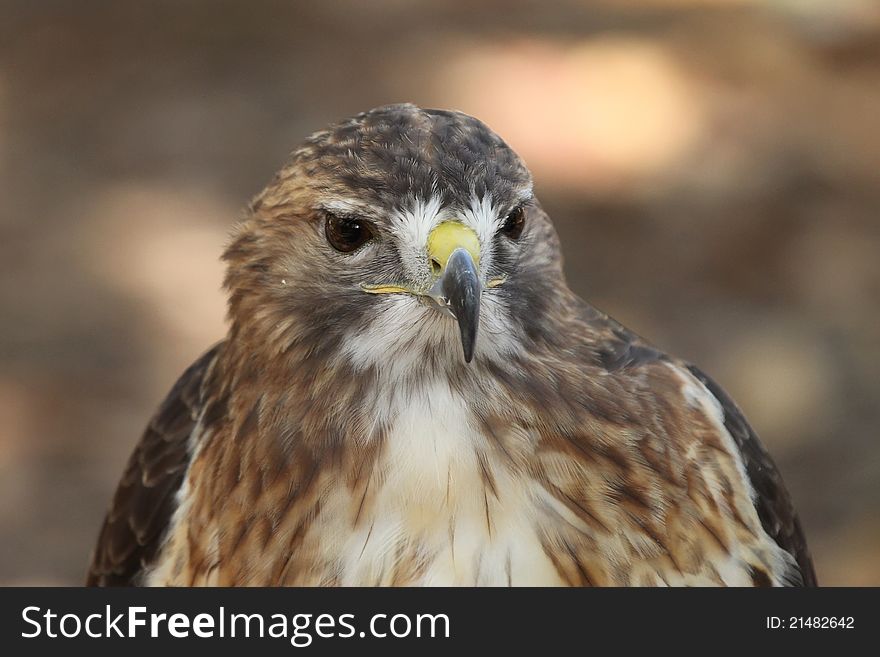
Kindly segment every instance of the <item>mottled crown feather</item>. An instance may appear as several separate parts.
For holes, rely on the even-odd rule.
[[[423,109],[411,104],[396,104],[381,107],[362,113],[315,133],[293,152],[290,163],[282,172],[282,178],[304,174],[326,186],[327,191],[355,196],[376,206],[398,208],[412,199],[438,198],[443,205],[463,205],[490,192],[497,204],[512,203],[532,186],[531,175],[519,156],[496,134],[481,121],[462,112],[436,109]]]

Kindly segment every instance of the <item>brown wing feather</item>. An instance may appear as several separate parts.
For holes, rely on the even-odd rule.
[[[695,366],[688,366],[689,371],[704,384],[720,403],[723,409],[725,426],[739,448],[741,458],[752,486],[756,493],[755,506],[764,530],[785,550],[794,557],[798,565],[804,586],[816,586],[817,582],[813,564],[799,520],[781,476],[767,452],[737,406],[718,384]]]
[[[189,441],[202,405],[202,386],[205,375],[220,348],[218,344],[189,367],[175,384],[150,422],[128,463],[100,532],[87,577],[87,586],[126,586],[137,585],[144,569],[152,563],[161,544],[176,506],[175,496],[181,485],[188,465]]]
[[[804,586],[817,586],[816,576],[801,525],[781,476],[769,455],[735,403],[717,383],[695,366],[690,365],[686,368],[702,382],[723,408],[725,426],[737,445],[749,480],[756,493],[755,507],[764,531],[796,560]],[[610,371],[621,369],[656,360],[665,360],[669,358],[649,345],[638,336],[602,313],[589,308],[584,311],[586,319],[595,327],[600,327],[606,334],[602,349],[597,355],[599,362]]]

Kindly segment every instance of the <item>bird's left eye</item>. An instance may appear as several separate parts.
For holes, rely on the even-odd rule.
[[[367,242],[373,237],[373,233],[368,223],[360,219],[354,218],[344,218],[328,215],[325,226],[325,234],[328,241],[333,248],[340,252],[347,253],[354,251]]]
[[[521,235],[523,231],[525,218],[523,206],[519,206],[512,211],[505,219],[500,229],[502,233],[512,240],[517,240]]]

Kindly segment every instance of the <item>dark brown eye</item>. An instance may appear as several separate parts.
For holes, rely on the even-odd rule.
[[[520,206],[513,210],[505,219],[500,231],[511,239],[516,241],[521,236],[524,226],[524,209]]]
[[[326,219],[325,230],[326,238],[333,248],[344,253],[353,252],[372,238],[373,234],[369,224],[361,219],[353,218],[340,218],[329,214]]]

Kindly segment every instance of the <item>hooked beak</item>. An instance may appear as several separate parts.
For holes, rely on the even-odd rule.
[[[428,259],[433,275],[433,284],[425,291],[418,291],[394,284],[378,285],[361,285],[364,291],[375,294],[407,293],[429,298],[440,309],[455,319],[458,324],[465,361],[469,364],[473,358],[479,323],[481,294],[483,289],[479,276],[479,241],[476,234],[472,229],[457,221],[447,221],[436,226],[429,235],[427,245]],[[489,282],[489,287],[494,287],[503,282],[503,277]]]
[[[482,288],[474,260],[468,251],[463,248],[457,248],[450,256],[445,267],[428,294],[439,306],[451,314],[458,323],[465,361],[471,363],[479,325],[480,303]]]
[[[436,304],[454,317],[458,323],[465,361],[469,364],[473,357],[479,323],[480,301],[482,290],[478,272],[479,254],[479,241],[474,231],[459,222],[449,221],[440,224],[433,229],[428,238],[427,249],[432,268],[437,277],[427,294]]]

